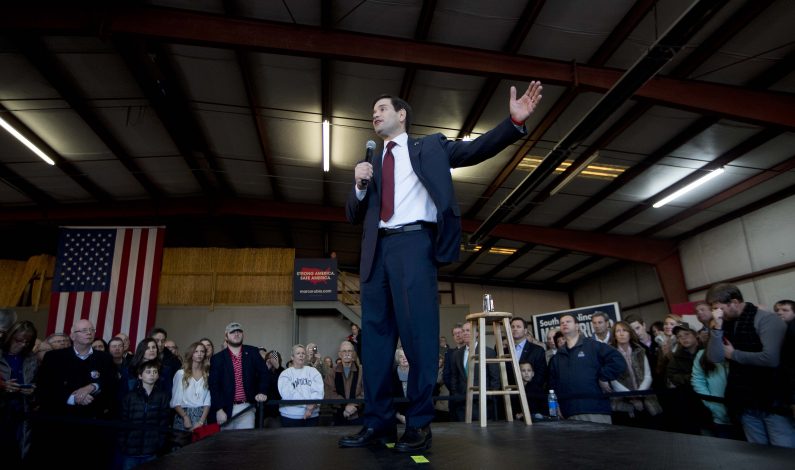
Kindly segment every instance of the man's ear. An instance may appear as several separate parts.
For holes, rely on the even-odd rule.
[[[398,111],[399,119],[401,123],[405,124],[406,118],[406,110],[404,109],[402,109]]]

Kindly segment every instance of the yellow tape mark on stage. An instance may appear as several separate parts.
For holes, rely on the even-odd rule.
[[[425,457],[421,455],[413,455],[415,456],[411,456],[411,457],[415,463],[430,463],[430,461]]]

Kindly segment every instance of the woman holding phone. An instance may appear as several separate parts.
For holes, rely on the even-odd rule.
[[[17,321],[10,328],[0,343],[0,453],[3,457],[3,467],[18,468],[30,448],[30,425],[25,419],[25,415],[29,410],[31,397],[35,387],[33,383],[38,367],[36,355],[31,353],[37,337],[37,330],[31,321]]]

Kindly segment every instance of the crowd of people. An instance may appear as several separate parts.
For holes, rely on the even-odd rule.
[[[51,457],[42,446],[52,438],[77,445],[88,438],[98,443],[97,459],[117,468],[130,468],[180,446],[178,436],[214,422],[226,429],[253,429],[258,409],[268,426],[362,425],[364,391],[362,378],[365,368],[359,357],[363,332],[352,324],[351,335],[341,341],[336,358],[319,356],[316,343],[294,344],[285,368],[280,352],[244,344],[243,325],[234,321],[225,327],[223,348],[217,349],[207,337],[191,343],[182,354],[163,328],[154,328],[133,350],[123,332],[103,342],[88,319],[77,320],[69,334],[57,333],[39,341],[37,330],[29,320],[16,321],[13,311],[0,311],[0,444],[5,463],[44,462]],[[643,318],[632,315],[613,323],[607,314],[597,312],[589,318],[594,335],[588,338],[575,315],[562,314],[559,329],[548,332],[545,344],[533,338],[524,319],[513,317],[511,331],[531,414],[537,419],[547,416],[547,391],[556,390],[560,418],[621,424],[736,439],[795,448],[795,302],[781,299],[770,313],[744,300],[735,285],[715,285],[694,312],[703,326],[698,332],[673,314],[647,327]],[[470,340],[477,333],[468,322],[454,326],[451,343],[441,336],[435,392],[436,420],[464,420]],[[392,397],[399,402],[411,401],[408,384],[411,365],[402,349],[395,351]],[[495,363],[487,365],[487,388],[499,388],[499,371]],[[394,420],[405,424],[405,405],[397,404]],[[501,406],[488,406],[489,418],[503,418]],[[524,418],[517,399],[513,405],[514,418]],[[488,357],[495,356],[504,345],[486,348]],[[509,382],[515,380],[509,367]],[[478,419],[477,401],[473,418]]]

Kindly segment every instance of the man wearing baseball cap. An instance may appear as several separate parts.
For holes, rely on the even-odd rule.
[[[225,337],[228,347],[213,355],[210,368],[209,381],[211,396],[211,411],[209,416],[216,419],[218,424],[223,424],[234,417],[234,421],[229,423],[224,429],[254,429],[255,413],[254,408],[246,410],[251,403],[266,401],[269,382],[269,375],[256,347],[243,344],[244,332],[242,325],[237,322],[230,322],[225,329]]]

